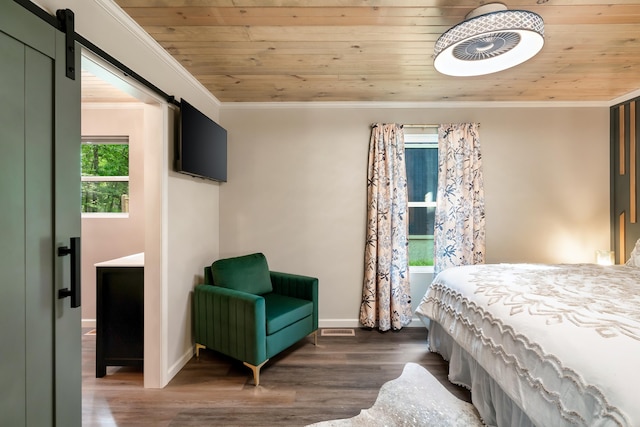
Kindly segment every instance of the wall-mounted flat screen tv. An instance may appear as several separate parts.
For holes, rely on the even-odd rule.
[[[179,132],[178,145],[176,155],[176,170],[182,173],[211,180],[225,182],[227,181],[227,131],[211,119],[183,99],[180,103]]]

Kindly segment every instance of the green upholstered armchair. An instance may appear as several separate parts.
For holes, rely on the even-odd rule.
[[[318,279],[305,276],[269,271],[266,257],[261,253],[219,260],[204,269],[205,284],[197,285],[194,292],[194,313],[196,352],[198,358],[200,349],[209,348],[241,361],[253,371],[255,386],[259,385],[260,369],[269,359],[308,335],[313,334],[315,344],[317,340],[318,318]]]

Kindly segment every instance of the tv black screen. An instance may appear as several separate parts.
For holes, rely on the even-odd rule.
[[[176,168],[178,172],[190,175],[223,182],[227,182],[227,131],[211,119],[184,100],[180,102],[180,130],[178,151],[176,155]]]

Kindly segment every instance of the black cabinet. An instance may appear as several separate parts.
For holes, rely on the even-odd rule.
[[[140,266],[108,266],[96,264],[97,278],[97,312],[96,345],[96,377],[102,377],[106,375],[106,366],[136,366],[143,367],[144,347],[144,267]]]

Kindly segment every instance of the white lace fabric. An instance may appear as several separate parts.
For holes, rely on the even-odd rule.
[[[640,424],[640,407],[635,390],[640,380],[640,371],[637,367],[640,357],[640,269],[623,266],[497,264],[458,267],[445,270],[437,276],[418,308],[417,313],[434,321],[493,378],[508,397],[537,425],[631,426]],[[479,407],[480,414],[488,421],[490,409]]]

